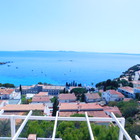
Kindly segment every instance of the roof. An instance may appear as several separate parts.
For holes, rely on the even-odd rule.
[[[59,94],[58,98],[59,96],[59,100],[76,100],[76,98],[75,94],[73,94],[67,93],[69,94],[65,93],[67,94]]]
[[[106,115],[104,111],[87,111],[88,116],[99,117],[108,117],[108,115]],[[78,111],[80,112],[74,111],[70,112],[59,112],[59,116],[64,117],[70,117],[71,115],[78,114],[85,114],[85,112],[83,111]]]
[[[117,91],[113,90],[108,90],[110,94],[114,95],[118,95],[120,98],[124,98],[124,95],[121,93]]]
[[[40,96],[36,95],[32,98],[32,102],[50,102],[50,98],[49,97],[44,95],[45,96]]]
[[[48,95],[48,92],[39,92],[39,93],[35,95],[38,96]]]
[[[135,80],[135,81],[130,82],[133,84],[140,84],[140,81]]]
[[[30,86],[21,86],[23,91],[24,90],[30,89],[34,87],[34,85]],[[16,88],[19,89],[20,89],[20,87]]]
[[[140,89],[140,87],[135,87],[135,89]]]
[[[84,95],[89,99],[100,99],[101,98],[98,93],[88,93]]]
[[[0,100],[0,104],[4,102],[8,102],[8,100]]]
[[[64,90],[65,86],[55,86],[51,85],[47,85],[42,87],[44,88],[42,89],[47,89],[50,90],[48,89],[57,90]]]
[[[15,91],[15,89],[6,88],[2,89],[0,87],[0,94],[4,95],[7,94],[13,94],[11,93]]]
[[[61,103],[59,108],[60,112],[62,109],[62,111],[65,110],[69,111],[74,110],[102,110],[103,109],[99,104],[95,103]]]
[[[127,101],[125,102],[132,100],[132,98],[123,98],[125,99],[122,101]]]
[[[17,104],[19,105],[11,104],[12,105],[9,104],[5,106],[0,108],[0,109],[4,109],[4,111],[20,111],[21,112],[33,110],[42,110],[43,111],[45,107],[43,104]]]
[[[104,106],[103,108],[105,112],[113,112],[114,114],[118,114],[119,116],[123,116],[122,115],[118,107],[115,106],[115,107]]]
[[[118,89],[124,90],[130,93],[134,93],[134,92],[133,88],[127,86],[125,87],[121,87]]]

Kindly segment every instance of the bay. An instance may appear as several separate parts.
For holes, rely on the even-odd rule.
[[[84,85],[91,85],[91,83],[94,83],[94,85],[99,82],[109,79],[113,79],[120,76],[121,75],[123,71],[125,71],[130,67],[136,64],[140,64],[140,55],[132,54],[120,54],[102,53],[80,52],[50,51],[10,51],[1,51],[0,54],[0,62],[3,62],[10,61],[14,63],[4,64],[6,65],[0,65],[0,83],[12,83],[16,85],[16,86],[23,85],[29,85],[36,84],[39,82],[44,82],[56,85],[65,85],[66,82],[71,82],[74,80],[79,83],[81,83]]]

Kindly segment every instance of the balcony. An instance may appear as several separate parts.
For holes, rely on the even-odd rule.
[[[54,121],[54,126],[52,136],[51,138],[37,138],[37,140],[63,140],[60,138],[56,138],[56,134],[57,126],[58,121],[83,121],[87,122],[88,130],[90,135],[90,139],[93,140],[94,140],[94,132],[93,134],[90,122],[115,122],[115,123],[119,128],[119,136],[118,140],[123,140],[124,136],[126,140],[132,140],[132,139],[127,132],[124,127],[125,125],[125,119],[123,117],[119,118],[118,118],[112,113],[110,113],[111,118],[95,117],[88,117],[87,112],[85,112],[85,117],[60,117],[58,116],[59,112],[57,112],[56,117],[40,116],[32,116],[32,111],[31,111],[26,115],[4,115],[4,110],[1,110],[0,113],[0,119],[9,119],[10,121],[11,133],[11,137],[0,137],[0,140],[29,140],[26,138],[19,138],[19,136],[24,128],[28,120],[41,120],[50,121]],[[16,119],[22,119],[23,121],[21,125],[20,126],[16,132]],[[140,139],[136,134],[135,138],[136,140],[140,140]]]

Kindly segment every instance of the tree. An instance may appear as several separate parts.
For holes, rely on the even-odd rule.
[[[52,116],[56,116],[56,111],[57,113],[58,109],[59,102],[57,97],[54,98],[53,109]]]
[[[140,93],[135,93],[136,99],[138,99],[140,102]]]
[[[83,100],[83,97],[84,97],[84,93],[86,93],[88,91],[85,88],[75,88],[71,90],[71,93],[74,93],[77,98],[77,100],[80,100],[80,99]],[[83,96],[83,97],[82,97]],[[82,98],[82,99],[81,98]]]
[[[10,136],[11,129],[10,128],[10,121],[8,120],[3,120],[1,121],[0,122],[0,130],[1,128],[0,133],[1,138],[2,137],[6,137]]]
[[[42,85],[43,83],[42,82],[38,82],[38,84]]]
[[[22,86],[20,84],[19,90],[21,93],[22,96]]]

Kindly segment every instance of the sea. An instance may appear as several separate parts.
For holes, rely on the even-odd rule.
[[[128,54],[106,53],[98,53],[88,52],[56,51],[0,51],[0,62],[11,62],[4,65],[0,65],[0,83],[11,83],[17,86],[22,85],[29,85],[36,84],[39,82],[51,84],[56,85],[65,85],[66,82],[70,82],[75,81],[78,83],[82,83],[82,85],[87,86],[91,86],[91,85],[95,86],[99,82],[104,81],[108,79],[113,79],[118,77],[125,71],[132,66],[140,63],[140,55],[136,54]]]

